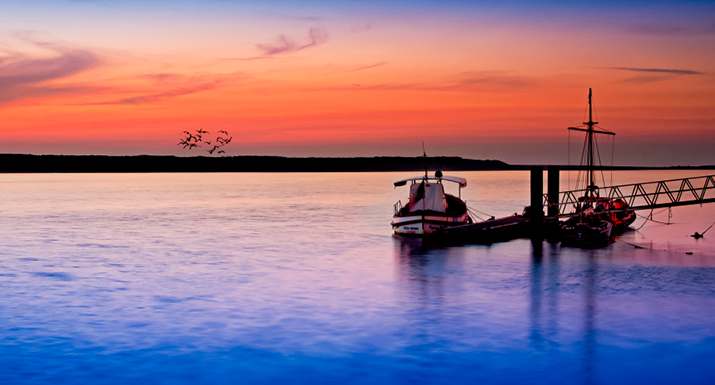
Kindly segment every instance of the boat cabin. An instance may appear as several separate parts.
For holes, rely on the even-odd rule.
[[[404,186],[411,181],[410,188],[409,198],[406,205],[396,209],[396,215],[407,215],[411,213],[422,212],[428,212],[441,213],[449,215],[460,215],[466,210],[466,206],[461,199],[461,188],[466,187],[467,183],[466,179],[452,176],[443,176],[438,171],[434,177],[414,177],[401,180],[394,183],[394,187]],[[458,184],[459,188],[459,192],[458,197],[445,193],[442,181],[450,181]]]

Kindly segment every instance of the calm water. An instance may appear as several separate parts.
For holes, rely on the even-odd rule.
[[[410,173],[307,174],[195,174],[1,175],[0,322],[0,384],[101,384],[366,383],[561,383],[566,384],[715,383],[715,229],[698,241],[687,235],[704,230],[715,220],[715,204],[655,212],[654,219],[673,225],[648,222],[639,230],[626,233],[604,250],[582,250],[522,240],[490,245],[436,248],[391,237],[392,204],[406,196],[406,189],[392,189],[392,182],[414,174]],[[498,216],[520,211],[529,202],[528,172],[459,172],[470,181],[463,194],[471,207]],[[639,182],[708,172],[621,172],[613,175],[614,183]]]

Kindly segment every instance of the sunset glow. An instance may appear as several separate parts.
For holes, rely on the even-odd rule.
[[[257,4],[237,2],[98,2],[48,1],[4,4],[0,20],[0,153],[202,155],[176,146],[180,132],[199,128],[230,131],[236,141],[226,148],[227,155],[338,156],[419,156],[423,140],[433,155],[499,159],[512,163],[567,163],[567,127],[581,124],[590,86],[594,91],[594,102],[600,125],[617,133],[615,163],[639,165],[715,164],[715,5],[710,2],[675,2],[551,3],[373,2],[307,2],[270,1]],[[572,139],[572,146],[580,146],[580,139]]]

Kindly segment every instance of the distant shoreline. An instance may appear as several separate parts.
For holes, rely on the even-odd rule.
[[[297,158],[275,156],[189,157],[143,155],[129,156],[77,155],[52,155],[0,154],[0,173],[139,173],[162,172],[376,172],[399,171],[423,171],[425,166],[423,157],[319,157]],[[484,160],[466,159],[459,157],[427,157],[427,167],[431,170],[454,171],[486,171],[527,170],[533,167],[547,167],[544,165],[511,165],[498,160]],[[659,167],[627,166],[599,167],[604,170],[686,170],[715,170],[715,164],[701,166],[681,166]],[[580,166],[568,166],[560,165],[561,170],[579,170]]]

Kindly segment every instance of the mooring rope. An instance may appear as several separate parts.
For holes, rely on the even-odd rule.
[[[699,234],[703,235],[715,225],[715,222],[712,222],[714,223],[710,225],[706,230]]]
[[[474,209],[470,207],[467,207],[468,213],[477,218],[483,221],[486,220],[475,213],[477,213],[477,212],[483,215],[490,217],[491,219],[495,218],[494,216],[484,212]]]
[[[649,221],[645,220],[642,224],[642,225],[638,227],[635,231],[639,231],[641,228],[645,226],[645,224]],[[643,217],[637,214],[635,215],[638,217]],[[652,217],[652,211],[651,209],[651,214],[650,214]],[[644,217],[644,219],[648,219],[646,218]]]
[[[646,220],[644,222],[638,229],[637,227],[636,231],[639,230],[649,221],[656,223],[667,225],[676,224],[672,222],[669,221],[672,217],[672,212],[670,207],[666,208],[662,210],[654,213],[654,210],[651,210],[650,214],[647,216],[643,216],[636,214],[638,216]],[[665,211],[668,210],[668,223],[664,222],[653,219],[653,215],[656,214],[656,215]]]

